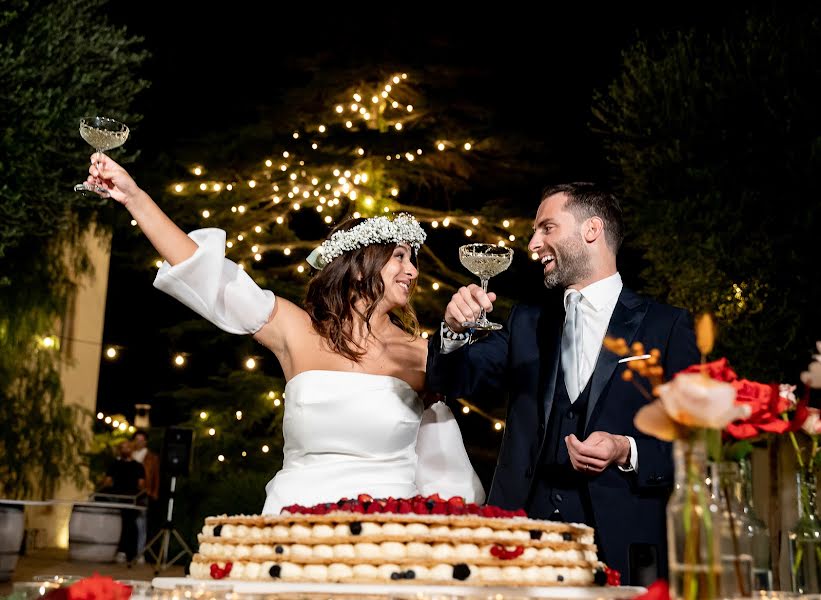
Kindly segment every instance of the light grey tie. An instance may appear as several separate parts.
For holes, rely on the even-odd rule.
[[[582,345],[582,317],[579,305],[582,298],[581,293],[575,290],[571,290],[568,296],[564,326],[561,345],[561,357],[565,384],[571,402],[575,401],[581,393],[579,372],[580,356]]]

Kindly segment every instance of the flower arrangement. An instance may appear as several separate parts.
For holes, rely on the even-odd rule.
[[[666,382],[659,362],[660,352],[654,349],[647,352],[640,342],[628,347],[624,340],[606,339],[605,348],[622,356],[632,355],[622,376],[624,380],[633,382],[650,401],[636,414],[634,422],[639,431],[662,440],[673,442],[676,455],[676,489],[668,507],[668,535],[674,540],[671,544],[671,564],[672,588],[675,596],[690,599],[715,597],[721,584],[720,568],[716,554],[719,548],[708,541],[716,538],[717,505],[712,505],[706,489],[704,469],[707,455],[716,461],[739,457],[752,450],[752,441],[770,435],[787,435],[795,452],[798,467],[812,483],[799,490],[801,505],[814,514],[801,515],[806,530],[808,522],[817,527],[814,511],[814,473],[821,465],[819,438],[821,434],[821,410],[809,406],[809,388],[821,388],[821,341],[817,345],[819,353],[801,377],[805,387],[805,395],[799,402],[795,395],[796,386],[785,384],[765,384],[740,378],[724,358],[708,363],[704,358],[712,352],[715,338],[715,325],[710,315],[703,315],[696,323],[697,344],[702,355],[702,363],[685,369]],[[806,561],[821,565],[821,549],[816,557],[809,557],[799,549],[792,552],[793,576],[807,568]],[[725,488],[722,494],[727,503],[724,514],[730,517],[729,528],[736,558],[740,555],[738,537],[729,504],[729,490]],[[748,588],[737,560],[734,566],[738,593],[747,596]],[[809,449],[797,439],[801,431],[809,437]],[[649,384],[649,390],[640,383],[640,378]],[[799,585],[795,588],[807,592]]]

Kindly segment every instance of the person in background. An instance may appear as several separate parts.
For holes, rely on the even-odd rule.
[[[117,445],[118,458],[111,463],[107,471],[103,485],[103,492],[116,496],[138,496],[145,487],[145,473],[143,465],[133,459],[131,441],[124,440]],[[126,562],[130,563],[135,559],[137,551],[137,511],[125,508],[122,511],[122,532],[117,557],[117,562]]]
[[[159,500],[160,474],[159,457],[147,447],[148,435],[144,430],[137,430],[132,437],[132,459],[143,465],[145,473],[145,495],[141,497],[141,504],[149,509],[138,513],[136,522],[137,528],[137,543],[136,560],[137,564],[143,564],[145,547],[147,538],[149,515],[153,504]]]

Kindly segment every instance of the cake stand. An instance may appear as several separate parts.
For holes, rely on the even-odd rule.
[[[198,589],[205,593],[233,591],[238,594],[288,596],[295,599],[322,600],[349,598],[355,600],[364,596],[416,600],[445,600],[449,597],[470,598],[481,600],[517,600],[526,598],[599,599],[629,599],[645,592],[646,588],[629,586],[609,587],[574,587],[566,586],[544,587],[528,587],[445,585],[416,584],[407,582],[392,584],[314,583],[262,582],[219,580],[200,580],[187,577],[179,578],[168,578],[158,577],[151,582],[155,589],[171,591],[184,588],[193,592],[189,597],[196,598]]]

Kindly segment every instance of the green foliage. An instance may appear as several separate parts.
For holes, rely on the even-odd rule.
[[[77,407],[63,404],[59,374],[52,367],[52,350],[41,349],[31,354],[12,385],[7,388],[0,404],[0,497],[25,498],[37,493],[43,498],[52,497],[58,479],[70,480],[80,487],[88,479],[81,450],[87,446],[91,424],[91,415]]]
[[[36,345],[41,336],[52,333],[66,310],[80,277],[89,272],[88,257],[78,242],[94,221],[104,236],[105,225],[99,217],[100,200],[88,200],[72,192],[72,184],[85,179],[90,149],[78,136],[78,121],[85,114],[102,113],[136,125],[140,119],[128,109],[135,95],[148,84],[133,75],[147,54],[136,47],[142,41],[109,24],[102,13],[103,0],[58,0],[53,2],[9,0],[0,9],[0,170],[4,174],[0,186],[0,408],[4,435],[0,457],[9,476],[1,478],[5,495],[23,496],[38,490],[46,494],[58,476],[78,477],[85,437],[73,429],[75,409],[63,406],[58,374],[60,355],[56,352],[37,352]],[[28,444],[38,444],[37,454],[29,454]],[[23,438],[15,433],[19,425],[25,425]],[[55,435],[65,435],[65,441],[51,439]]]
[[[821,152],[821,62],[819,20],[815,13],[785,17],[777,12],[770,15],[750,15],[737,25],[713,35],[697,31],[664,35],[656,40],[640,39],[623,53],[621,73],[594,101],[595,128],[603,140],[622,187],[629,236],[627,244],[640,248],[645,260],[644,288],[650,295],[696,312],[707,310],[718,314],[721,330],[716,353],[728,356],[741,374],[754,379],[794,381],[821,327],[818,306],[821,288],[817,274]]]

